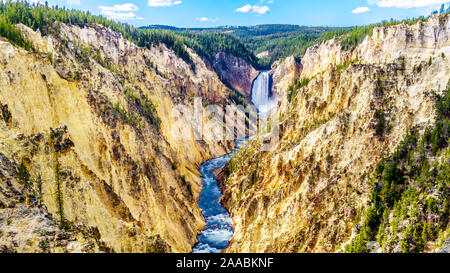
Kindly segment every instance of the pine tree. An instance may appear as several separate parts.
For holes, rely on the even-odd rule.
[[[22,160],[20,164],[17,173],[18,171],[18,180],[20,184],[24,185],[25,188],[29,188],[28,187],[30,183],[30,175],[27,168]]]

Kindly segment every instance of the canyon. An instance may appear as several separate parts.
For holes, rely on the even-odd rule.
[[[447,15],[435,15],[412,24],[401,23],[386,27],[374,27],[373,32],[351,50],[344,50],[338,37],[320,42],[308,49],[302,58],[290,57],[275,62],[270,71],[259,71],[245,60],[228,52],[217,52],[210,61],[192,48],[182,45],[192,63],[188,62],[162,41],[143,48],[112,29],[99,24],[75,25],[60,23],[57,31],[45,35],[22,24],[16,25],[33,46],[33,50],[27,50],[0,37],[0,220],[0,252],[133,252],[162,253],[219,252],[238,253],[346,252],[362,232],[373,191],[377,186],[376,167],[402,144],[413,128],[421,135],[436,121],[437,101],[450,87],[450,21]],[[256,106],[264,122],[278,122],[268,130],[276,128],[280,141],[269,150],[261,150],[266,134],[261,132],[244,140],[217,139],[212,128],[205,126],[201,132],[187,126],[193,119],[173,112],[179,105],[195,113],[195,98],[201,98],[201,105],[237,105],[233,98],[240,94],[246,104]],[[423,197],[439,199],[433,210],[425,216],[438,232],[426,239],[423,252],[438,252],[449,237],[448,216],[449,180],[442,185],[433,185]],[[401,252],[404,247],[400,242],[411,223],[403,219],[394,231],[383,237],[388,242],[375,250],[381,252]],[[446,147],[428,158],[438,176],[445,173],[450,162],[450,149]],[[206,124],[224,121],[217,115],[202,110],[199,118]],[[396,215],[386,213],[385,219],[394,219]]]

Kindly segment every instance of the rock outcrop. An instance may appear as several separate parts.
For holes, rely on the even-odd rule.
[[[296,79],[300,76],[301,68],[301,64],[293,55],[287,58],[276,63],[272,67],[271,74],[273,79],[272,92],[276,94],[280,97],[286,97],[289,88]]]
[[[234,89],[243,95],[247,98],[251,98],[251,92],[253,82],[259,74],[253,67],[244,60],[238,57],[228,54],[222,52],[216,54],[213,66],[214,68],[224,81],[229,83]]]

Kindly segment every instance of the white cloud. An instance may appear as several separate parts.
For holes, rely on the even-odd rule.
[[[249,4],[248,4],[244,6],[235,10],[237,12],[247,13],[251,11],[252,10],[252,6]]]
[[[141,20],[144,18],[136,16],[137,15],[132,12],[126,12],[128,13],[120,12],[106,11],[101,13],[107,17],[107,18],[115,20]]]
[[[172,0],[148,0],[148,6],[151,7],[167,7],[177,5],[182,3],[182,1]]]
[[[266,6],[259,6],[255,5],[253,6],[249,4],[235,10],[235,12],[248,13],[254,13],[261,14],[259,15],[265,14],[270,11],[270,8]]]
[[[353,10],[352,11],[353,14],[357,14],[366,13],[370,11],[370,8],[366,7],[359,7]]]
[[[126,3],[128,4],[109,6],[99,6],[99,9],[102,11],[107,11],[124,12],[137,11],[139,10],[137,6],[131,3]]]
[[[199,18],[196,18],[197,21],[204,22],[216,22],[220,19],[218,18],[214,18],[203,17]]]
[[[138,20],[143,19],[142,17],[138,17],[134,12],[139,10],[139,8],[135,5],[131,3],[126,4],[110,6],[100,6],[98,7],[103,15],[109,18],[109,19],[120,20]]]
[[[435,5],[444,4],[448,2],[448,0],[377,0],[368,0],[368,3],[372,5],[375,4],[379,6],[379,7],[390,8],[394,7],[395,8],[404,8],[402,9],[416,8],[425,7]]]

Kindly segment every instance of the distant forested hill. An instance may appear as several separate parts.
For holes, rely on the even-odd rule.
[[[303,55],[307,48],[316,42],[322,34],[332,31],[341,30],[345,30],[342,28],[320,27],[313,27],[293,25],[257,25],[259,26],[247,27],[240,27],[224,30],[228,33],[238,38],[256,55],[267,52],[260,61],[263,65],[270,65],[277,60],[292,55],[299,57]]]
[[[199,34],[207,34],[216,33],[227,34],[239,39],[249,51],[256,55],[261,54],[262,56],[258,61],[259,66],[267,68],[274,62],[279,59],[292,55],[299,57],[303,55],[307,48],[320,40],[321,36],[327,33],[340,31],[345,32],[352,28],[314,27],[293,25],[270,24],[265,25],[249,26],[225,26],[214,28],[179,28],[167,26],[155,25],[143,27],[141,29],[162,29],[183,32],[187,32]]]

